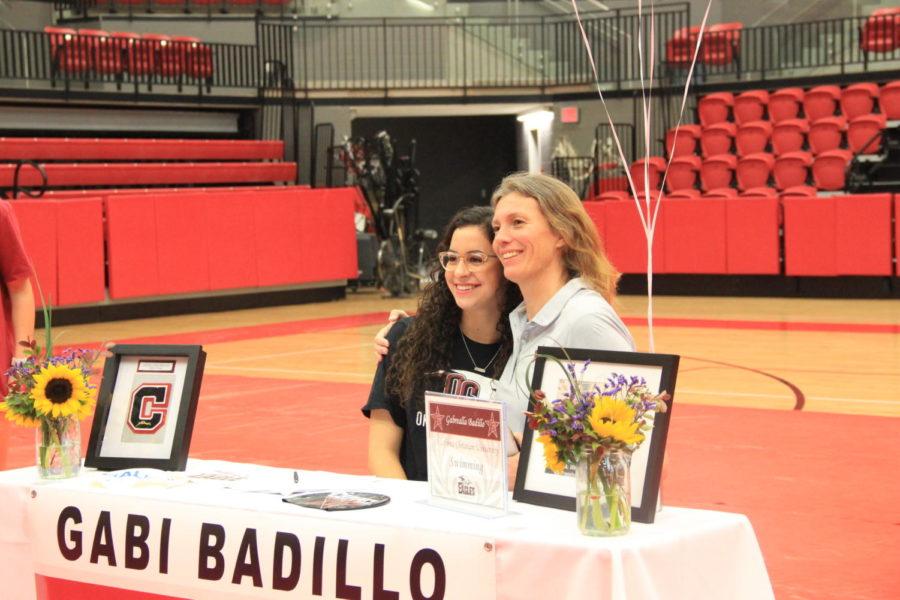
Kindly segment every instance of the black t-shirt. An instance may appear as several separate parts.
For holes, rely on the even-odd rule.
[[[388,410],[395,424],[404,430],[400,451],[400,461],[409,480],[427,480],[426,432],[423,408],[418,408],[422,399],[410,398],[402,406],[399,398],[386,392],[385,380],[392,356],[400,340],[412,322],[412,317],[397,321],[386,336],[390,343],[390,350],[378,366],[367,403],[362,409],[363,414],[368,418],[372,409],[383,409]],[[483,368],[490,363],[493,372],[493,361],[501,344],[482,344],[466,338],[471,357],[467,352],[461,335],[457,335],[453,341],[451,372],[441,380],[436,379],[428,388],[450,394],[489,398],[492,392],[492,379],[483,374],[474,372],[473,357],[476,365]]]

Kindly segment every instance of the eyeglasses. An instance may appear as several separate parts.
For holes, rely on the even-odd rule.
[[[446,270],[454,270],[461,261],[466,264],[467,268],[472,271],[478,270],[484,267],[490,258],[496,258],[496,255],[489,255],[478,251],[468,253],[465,255],[461,255],[455,252],[450,251],[438,252],[438,259],[442,267]]]

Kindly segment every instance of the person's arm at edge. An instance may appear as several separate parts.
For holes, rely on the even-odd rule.
[[[11,311],[11,322],[15,343],[13,350],[13,358],[24,358],[25,348],[18,343],[22,341],[34,339],[35,319],[35,302],[31,282],[27,277],[16,281],[8,282],[7,287],[9,292]]]
[[[376,356],[376,363],[380,363],[383,358],[388,352],[390,348],[390,343],[387,336],[396,321],[409,316],[406,312],[400,309],[392,309],[389,315],[388,324],[377,332],[374,341],[374,349]]]
[[[368,465],[370,473],[376,476],[400,479],[407,479],[406,475],[399,458],[400,450],[403,434],[403,429],[396,425],[388,411],[384,409],[374,409],[370,411],[368,457]]]

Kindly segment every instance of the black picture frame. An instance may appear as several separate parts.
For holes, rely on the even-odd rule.
[[[627,376],[644,375],[651,390],[656,393],[667,391],[672,398],[665,413],[656,413],[651,435],[635,453],[635,457],[647,446],[640,462],[646,457],[639,484],[639,495],[634,485],[641,465],[635,460],[632,465],[632,522],[652,523],[656,515],[661,475],[680,357],[676,355],[546,347],[539,347],[536,352],[532,382],[533,390],[542,389],[550,400],[559,397],[556,389],[543,389],[551,382],[544,382],[545,373],[548,369],[548,356],[557,358],[564,364],[572,364],[578,373],[587,360],[591,361],[588,367],[595,374],[615,372]],[[558,487],[545,485],[554,478],[559,482],[559,475],[535,476],[535,468],[529,469],[530,460],[539,460],[543,466],[543,452],[539,444],[533,442],[534,432],[526,423],[523,433],[521,453],[517,470],[513,497],[515,501],[572,511],[576,510],[573,484],[572,495],[560,493]],[[533,409],[534,398],[529,401],[529,410]],[[549,361],[554,369],[559,369],[554,361]],[[653,384],[658,373],[658,387]]]
[[[185,471],[198,403],[206,356],[200,345],[155,345],[122,344],[111,347],[104,368],[84,466],[106,471],[142,467],[173,471]],[[157,435],[151,446],[143,440]]]

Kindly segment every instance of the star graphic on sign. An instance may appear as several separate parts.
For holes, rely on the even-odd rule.
[[[443,416],[439,410],[439,405],[435,405],[430,416],[432,420],[431,426],[432,431],[443,431]]]
[[[488,430],[487,435],[489,437],[494,437],[499,439],[499,430],[498,430],[500,422],[494,419],[494,415],[492,413],[490,416],[490,420],[487,421]]]

